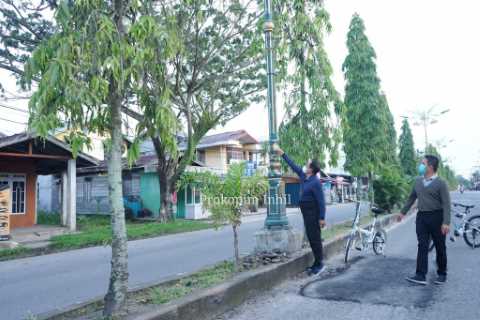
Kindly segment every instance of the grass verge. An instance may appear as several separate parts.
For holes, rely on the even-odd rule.
[[[102,215],[77,216],[77,227],[79,232],[75,233],[55,236],[50,239],[50,243],[47,247],[31,249],[27,247],[21,246],[11,249],[0,249],[0,261],[9,260],[46,254],[94,246],[107,245],[111,243],[111,234],[110,217]],[[148,238],[178,233],[188,232],[206,229],[213,228],[213,224],[207,221],[202,221],[184,220],[181,219],[166,223],[162,223],[154,221],[137,222],[133,221],[127,221],[127,234],[128,240],[132,240]],[[59,214],[38,214],[38,224],[49,225],[60,225]]]
[[[0,261],[2,260],[6,260],[20,257],[27,256],[31,253],[32,250],[28,248],[20,246],[18,246],[18,247],[10,249],[0,249]]]
[[[181,279],[177,282],[170,285],[154,287],[147,292],[147,297],[144,301],[154,304],[163,304],[187,295],[196,290],[212,287],[234,276],[233,262],[225,261],[219,264],[218,264],[213,267],[202,270],[190,276]]]
[[[51,242],[51,248],[59,250],[83,248],[92,246],[107,245],[111,243],[111,234],[110,217],[96,216],[94,217],[80,217],[78,220],[78,226],[79,232],[74,234],[69,234],[52,237]],[[127,221],[127,234],[128,240],[132,240],[159,236],[164,235],[208,229],[214,227],[211,223],[204,221],[182,220],[176,220],[168,223],[152,222],[135,222]]]

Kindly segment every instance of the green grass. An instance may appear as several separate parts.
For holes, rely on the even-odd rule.
[[[106,216],[83,216],[78,218],[78,225],[79,233],[73,234],[54,236],[51,240],[51,248],[56,249],[73,249],[92,246],[107,245],[111,243],[111,234],[110,217]],[[177,220],[169,223],[151,222],[127,222],[127,236],[129,240],[133,240],[171,234],[205,229],[214,227],[210,223],[203,221]]]
[[[31,249],[25,247],[19,246],[18,247],[11,249],[0,249],[0,260],[5,260],[10,259],[13,257],[18,257],[23,255],[27,255],[31,250]]]
[[[44,211],[39,211],[37,217],[37,224],[42,225],[59,225],[61,224],[60,215],[59,213],[48,213]]]
[[[195,290],[200,289],[208,288],[220,283],[232,277],[234,273],[233,263],[225,261],[211,268],[205,269],[188,277],[181,279],[177,282],[170,285],[157,287],[151,289],[146,301],[156,304],[163,304],[182,297],[190,293]]]

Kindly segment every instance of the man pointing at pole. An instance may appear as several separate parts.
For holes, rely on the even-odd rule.
[[[323,249],[321,237],[321,230],[325,225],[325,214],[326,210],[323,189],[320,180],[317,175],[320,171],[319,163],[314,160],[309,162],[305,172],[288,157],[278,145],[273,145],[274,151],[283,158],[294,172],[299,176],[302,190],[300,202],[300,207],[303,218],[307,236],[315,259],[313,265],[306,271],[311,275],[318,275],[326,269],[323,263]]]

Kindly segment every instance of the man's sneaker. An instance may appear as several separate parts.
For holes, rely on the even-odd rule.
[[[425,276],[420,275],[416,274],[415,276],[407,277],[406,280],[413,283],[421,285],[426,285],[427,283]]]
[[[434,282],[435,284],[440,285],[445,284],[447,282],[447,278],[446,275],[438,275],[437,279]]]
[[[309,275],[313,276],[317,276],[324,272],[326,269],[325,265],[321,264],[323,265],[318,266],[314,266],[310,268]]]

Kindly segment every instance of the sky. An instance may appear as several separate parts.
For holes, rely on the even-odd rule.
[[[480,44],[479,40],[480,20],[477,15],[480,10],[480,2],[472,0],[458,0],[454,2],[442,0],[405,0],[401,1],[381,0],[325,0],[325,6],[330,14],[333,30],[326,38],[326,48],[334,70],[334,82],[338,91],[343,95],[344,81],[341,67],[347,52],[345,43],[350,19],[355,12],[359,13],[365,23],[367,35],[377,54],[377,71],[381,82],[382,90],[386,93],[391,110],[394,115],[399,135],[402,116],[413,116],[416,110],[424,110],[436,105],[438,111],[449,109],[450,111],[438,119],[438,123],[429,126],[428,133],[430,142],[442,144],[441,153],[458,173],[467,176],[471,174],[475,166],[480,166],[480,117],[480,108],[477,96],[478,78],[480,74]],[[248,110],[222,127],[215,128],[210,133],[232,130],[245,129],[258,139],[265,139],[268,135],[268,122],[265,104],[251,106]],[[23,130],[25,126],[5,121],[1,118],[23,122],[27,120],[26,113],[0,108],[0,132],[12,133]],[[425,142],[422,127],[412,126],[416,148],[423,149]],[[277,95],[279,122],[284,113],[280,94]],[[8,103],[26,109],[26,101]],[[15,88],[13,79],[8,89],[13,92]],[[2,78],[7,76],[4,72],[0,72]]]
[[[478,78],[480,74],[480,41],[479,43],[480,23],[478,16],[480,9],[480,2],[471,0],[446,1],[442,0],[405,0],[401,1],[381,0],[325,0],[325,5],[330,15],[333,31],[327,36],[325,45],[334,71],[334,83],[343,96],[344,80],[341,67],[347,53],[346,38],[351,17],[356,11],[363,18],[366,28],[366,33],[377,54],[377,71],[381,82],[382,90],[386,93],[390,108],[395,118],[398,135],[403,115],[413,117],[415,111],[428,109],[435,106],[437,111],[451,110],[437,119],[439,122],[428,127],[429,142],[445,146],[440,149],[442,154],[459,174],[470,176],[474,166],[480,166],[480,109],[477,92],[479,84]],[[222,128],[216,128],[215,133],[226,130],[245,129],[256,137],[262,139],[268,136],[267,113],[264,105],[255,105]],[[424,149],[425,141],[422,127],[412,125],[416,148]],[[278,116],[281,120],[284,112],[278,95]]]

